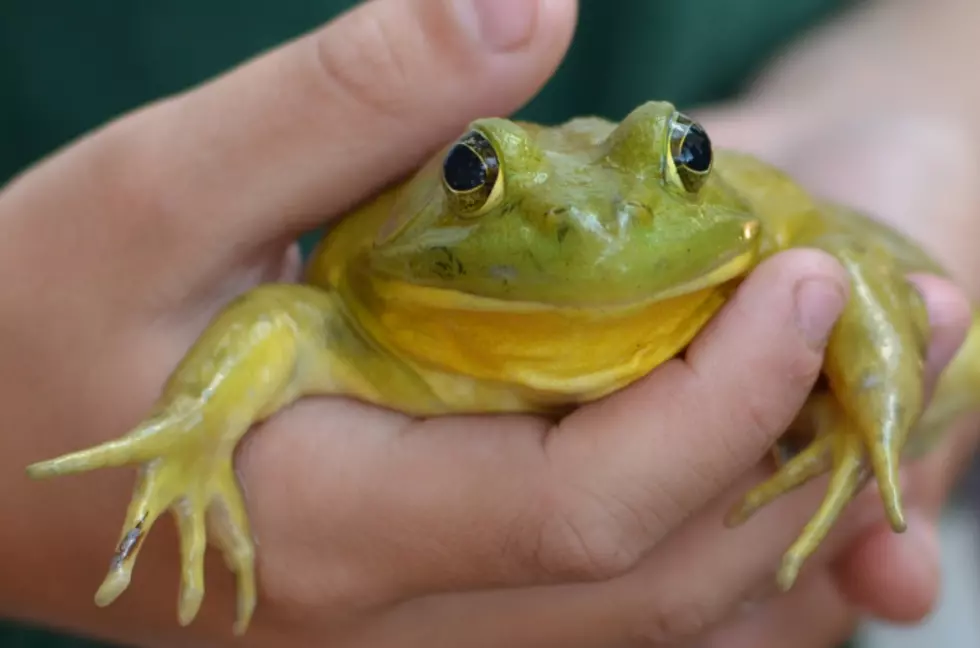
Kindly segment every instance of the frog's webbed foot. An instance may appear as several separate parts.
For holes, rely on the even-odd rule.
[[[786,461],[769,480],[750,491],[729,515],[729,524],[740,524],[754,512],[783,494],[829,471],[830,482],[820,508],[785,555],[777,579],[783,590],[792,586],[804,561],[813,554],[859,489],[874,475],[888,520],[896,532],[904,531],[905,523],[898,473],[901,459],[911,432],[918,422],[923,410],[924,361],[928,337],[928,318],[921,298],[887,256],[882,257],[878,248],[856,246],[844,239],[824,241],[822,247],[833,253],[849,272],[853,292],[828,342],[823,369],[827,389],[813,394],[796,422],[804,424],[812,441],[800,452]]]
[[[123,438],[31,466],[27,470],[31,477],[42,478],[88,471],[106,467],[136,464],[140,465],[136,486],[108,572],[95,597],[96,605],[108,606],[126,590],[142,543],[155,521],[168,509],[174,514],[179,533],[182,570],[178,610],[181,625],[188,625],[198,613],[204,595],[204,559],[207,539],[206,520],[211,523],[216,542],[238,580],[236,632],[245,632],[256,602],[256,592],[252,541],[245,506],[233,468],[232,455],[233,444],[223,443],[225,423],[214,418],[186,415],[149,422]]]
[[[732,527],[742,524],[758,510],[787,493],[828,472],[830,476],[829,485],[819,509],[809,521],[797,539],[785,554],[776,580],[783,590],[788,590],[794,584],[803,564],[818,548],[848,504],[870,477],[870,465],[862,438],[844,417],[830,395],[821,395],[810,402],[804,412],[815,420],[810,421],[817,434],[804,449],[791,457],[767,480],[749,491],[729,513],[725,523]]]
[[[238,581],[235,633],[245,633],[256,604],[254,548],[245,504],[233,466],[233,452],[239,440],[255,422],[263,420],[304,393],[316,389],[323,392],[342,391],[332,380],[331,363],[321,331],[332,310],[328,297],[306,286],[271,286],[257,288],[229,306],[205,332],[175,370],[151,416],[122,438],[29,466],[28,475],[38,479],[125,465],[138,465],[137,483],[108,572],[94,599],[99,606],[109,605],[127,589],[141,545],[156,520],[167,510],[174,514],[179,534],[182,573],[178,609],[179,622],[185,626],[196,617],[204,594],[204,561],[208,529]],[[300,347],[305,354],[301,371],[297,362]]]

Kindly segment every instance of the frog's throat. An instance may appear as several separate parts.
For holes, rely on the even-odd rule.
[[[358,322],[387,350],[421,370],[456,374],[526,390],[551,403],[582,402],[601,397],[637,379],[682,350],[729,296],[735,284],[711,285],[671,297],[624,306],[576,308],[490,299],[443,289],[421,286],[395,279],[358,273],[347,276],[343,290]]]

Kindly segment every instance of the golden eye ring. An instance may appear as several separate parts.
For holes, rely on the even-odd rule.
[[[450,147],[443,161],[442,178],[447,197],[454,210],[463,216],[475,216],[489,209],[499,198],[501,184],[500,161],[494,146],[484,134],[477,130],[471,130]]]
[[[703,127],[682,113],[676,112],[669,121],[665,153],[665,180],[681,187],[688,193],[697,193],[707,180],[713,164],[713,154],[711,141]]]

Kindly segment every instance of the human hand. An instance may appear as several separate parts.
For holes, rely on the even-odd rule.
[[[234,587],[223,572],[211,573],[202,617],[187,631],[175,630],[172,592],[152,587],[178,571],[166,526],[149,536],[128,594],[97,616],[89,602],[113,538],[130,487],[125,475],[109,472],[86,475],[86,489],[70,492],[63,483],[23,483],[22,466],[39,457],[109,436],[142,417],[167,373],[214,311],[231,296],[260,280],[282,275],[287,245],[296,231],[371,192],[450,136],[441,129],[459,113],[500,112],[449,73],[457,68],[499,100],[508,87],[515,103],[551,70],[531,64],[533,55],[556,60],[569,15],[541,16],[537,41],[521,65],[447,64],[446,77],[410,74],[434,83],[417,89],[448,111],[444,115],[403,97],[408,90],[380,83],[392,96],[368,102],[324,71],[357,72],[341,65],[326,39],[357,38],[384,21],[408,22],[404,4],[376,2],[331,28],[194,93],[126,118],[28,172],[0,196],[4,274],[23,278],[0,286],[5,323],[3,409],[16,434],[6,436],[4,490],[22,494],[5,502],[3,610],[134,643],[213,644],[226,636]],[[706,552],[661,564],[667,582],[687,582],[691,589],[679,599],[673,589],[644,588],[658,597],[634,603],[616,623],[594,624],[596,611],[575,620],[578,606],[563,595],[580,587],[593,599],[604,591],[604,578],[629,570],[636,560],[757,460],[799,407],[820,364],[819,349],[842,298],[840,271],[822,255],[795,253],[765,265],[687,355],[631,389],[566,419],[557,429],[530,417],[445,419],[418,424],[396,414],[337,399],[308,400],[259,429],[243,449],[239,461],[258,544],[262,602],[245,644],[260,645],[289,638],[291,645],[432,645],[432,627],[451,646],[492,638],[473,629],[491,624],[512,646],[571,636],[617,637],[655,617],[671,620],[672,606],[697,606],[706,591],[715,609],[725,608],[755,576],[760,557],[728,584],[712,569],[691,580]],[[702,522],[701,543],[717,547],[713,567],[734,549],[714,514]],[[565,611],[569,619],[545,625],[523,616],[528,598]],[[795,315],[796,286],[804,280],[824,282],[807,314]],[[398,51],[397,56],[428,70],[437,56],[475,54],[463,51]],[[485,595],[510,611],[500,617],[481,603]],[[366,66],[360,73],[377,81],[389,69]],[[401,120],[376,112],[386,106]]]
[[[202,617],[187,631],[175,630],[173,592],[151,586],[175,576],[174,539],[161,524],[147,537],[131,589],[110,608],[97,614],[90,601],[107,557],[130,486],[125,475],[108,472],[84,476],[85,489],[70,491],[64,482],[24,483],[21,468],[36,459],[112,436],[143,416],[173,365],[219,306],[251,284],[286,273],[288,245],[298,231],[338,212],[407,170],[478,114],[507,112],[548,75],[568,38],[572,4],[543,4],[534,38],[516,53],[489,55],[452,25],[448,5],[381,1],[365,5],[318,35],[300,41],[200,90],[129,116],[27,172],[0,195],[3,276],[23,278],[0,285],[4,324],[2,408],[12,431],[5,439],[4,491],[22,494],[5,502],[3,613],[28,616],[134,643],[212,644],[227,636],[233,589],[225,573],[211,573]],[[264,426],[244,446],[239,462],[258,545],[262,603],[244,644],[402,645],[451,624],[463,606],[508,634],[510,646],[565,634],[572,624],[520,625],[519,603],[546,584],[558,589],[544,600],[562,603],[563,584],[600,581],[627,570],[664,536],[758,459],[799,407],[820,364],[819,349],[843,299],[839,270],[821,255],[795,254],[769,264],[744,287],[721,320],[693,346],[686,361],[671,362],[648,381],[566,419],[558,427],[531,417],[444,419],[424,423],[341,399],[308,400]],[[733,588],[709,571],[678,604],[667,589],[642,614],[663,614],[707,591],[717,606],[740,594],[741,570]],[[491,617],[462,592],[500,588],[513,617]],[[796,286],[806,279],[817,291],[802,314],[796,314]],[[474,627],[458,626],[440,633],[453,646],[470,643]],[[359,59],[373,45],[388,49],[381,61]],[[623,621],[600,628],[605,637],[630,630]],[[703,542],[720,535],[708,519]],[[676,562],[673,580],[691,578]],[[405,617],[413,605],[432,611]]]

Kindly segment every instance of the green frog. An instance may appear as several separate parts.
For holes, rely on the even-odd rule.
[[[480,119],[409,178],[353,211],[327,234],[308,265],[304,283],[259,285],[221,310],[178,365],[146,419],[123,437],[31,466],[28,473],[36,479],[122,465],[142,466],[119,542],[95,603],[107,606],[126,589],[141,542],[159,516],[169,509],[178,521],[184,581],[177,615],[183,625],[192,621],[201,603],[206,518],[239,583],[235,632],[245,632],[256,603],[254,548],[243,498],[233,467],[233,450],[251,426],[308,394],[346,396],[418,416],[469,413],[528,412],[557,417],[626,386],[679,353],[729,299],[740,282],[762,259],[792,247],[820,248],[836,257],[849,274],[853,293],[827,344],[821,380],[774,454],[777,466],[771,477],[746,494],[727,521],[739,525],[762,506],[823,473],[831,474],[825,499],[785,556],[776,578],[786,590],[858,490],[874,478],[891,525],[898,533],[906,528],[897,471],[903,457],[927,451],[954,417],[980,404],[980,310],[975,312],[970,334],[926,406],[922,369],[930,331],[924,303],[905,277],[913,272],[944,273],[941,267],[911,242],[860,213],[816,199],[781,171],[747,154],[714,148],[704,128],[668,102],[641,104],[619,123],[586,116],[552,127],[497,118]]]

